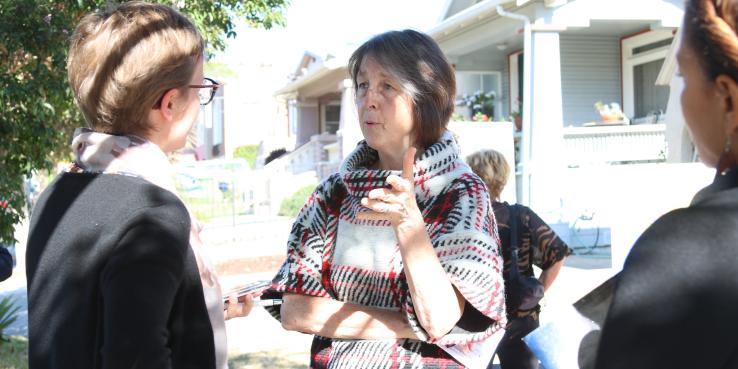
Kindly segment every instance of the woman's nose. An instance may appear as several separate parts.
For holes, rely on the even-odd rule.
[[[378,107],[378,102],[380,97],[378,93],[375,89],[371,88],[367,88],[365,96],[364,98],[365,102],[365,106],[368,108],[375,109]]]

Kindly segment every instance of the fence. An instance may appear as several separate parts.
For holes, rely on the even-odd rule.
[[[177,189],[184,202],[188,205],[199,221],[208,222],[214,218],[230,217],[235,220],[235,216],[252,213],[254,209],[254,183],[248,163],[242,159],[224,160],[213,160],[176,164],[175,169],[175,181]]]
[[[665,124],[653,124],[618,126],[576,127],[567,127],[563,129],[566,163],[571,166],[588,163],[637,163],[665,161],[666,155]]]

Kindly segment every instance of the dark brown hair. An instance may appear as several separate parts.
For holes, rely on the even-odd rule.
[[[727,75],[738,82],[738,38],[736,34],[738,22],[738,0],[688,0],[686,4],[683,36],[686,42],[698,56],[699,62],[709,79],[714,80],[720,75]]]
[[[436,42],[429,36],[413,30],[387,32],[375,36],[360,46],[350,57],[348,68],[356,90],[357,86],[357,77],[363,61],[367,58],[373,59],[395,77],[412,100],[413,106],[413,132],[416,141],[422,148],[426,148],[439,140],[444,131],[453,112],[456,92],[456,84],[454,71]]]
[[[195,68],[203,53],[204,41],[193,23],[177,11],[167,6],[140,2],[129,2],[110,9],[89,14],[82,18],[72,37],[67,65],[69,82],[74,92],[76,101],[90,127],[96,131],[115,134],[146,134],[151,128],[147,121],[148,113],[165,92],[173,88],[180,88],[186,93]]]

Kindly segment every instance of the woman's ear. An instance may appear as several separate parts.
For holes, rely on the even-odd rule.
[[[173,120],[175,116],[176,106],[179,100],[180,94],[181,96],[179,89],[173,88],[165,92],[160,101],[160,105],[156,107],[156,109],[164,120],[169,121]]]
[[[722,112],[726,135],[732,136],[738,133],[738,83],[731,77],[727,75],[720,75],[715,79],[715,84]]]

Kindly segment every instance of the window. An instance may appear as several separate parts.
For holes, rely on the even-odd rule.
[[[479,91],[486,93],[492,92],[496,95],[494,105],[494,118],[502,116],[501,106],[501,73],[494,71],[456,71],[457,96],[457,100],[461,100],[464,95],[472,95]],[[457,107],[457,113],[471,119],[471,112],[467,107]]]
[[[340,124],[340,102],[336,101],[325,104],[321,106],[322,110],[321,115],[321,133],[325,132],[326,133],[335,134],[339,128]]]
[[[623,106],[624,113],[635,123],[655,122],[666,110],[669,93],[668,87],[655,85],[659,72],[664,62],[673,39],[673,32],[669,30],[658,30],[641,33],[621,40],[622,52]]]

